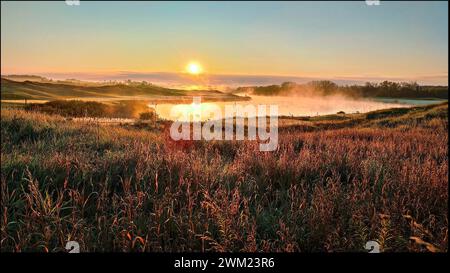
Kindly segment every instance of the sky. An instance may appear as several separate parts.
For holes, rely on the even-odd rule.
[[[205,74],[217,77],[235,75],[240,77],[309,78],[365,80],[378,79],[414,80],[431,84],[448,84],[448,2],[415,1],[411,2],[396,2],[381,1],[380,6],[367,6],[364,1],[332,2],[177,2],[81,1],[80,6],[68,6],[64,1],[30,2],[15,2],[1,1],[1,74],[32,74],[67,77],[85,75],[177,75],[183,72],[189,62],[195,61],[202,65]]]

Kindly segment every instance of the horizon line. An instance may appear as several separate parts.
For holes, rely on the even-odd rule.
[[[448,73],[420,75],[400,76],[366,75],[340,75],[320,76],[307,74],[301,75],[241,74],[215,73],[203,73],[197,76],[192,76],[185,72],[151,71],[115,70],[117,71],[60,72],[36,72],[14,73],[1,73],[1,77],[14,76],[37,76],[47,78],[53,80],[61,80],[76,79],[82,81],[94,82],[115,81],[131,80],[142,81],[147,81],[151,79],[143,79],[142,77],[153,78],[154,82],[167,81],[169,84],[174,81],[183,81],[192,82],[206,80],[220,81],[221,80],[247,80],[251,81],[264,80],[269,82],[283,80],[296,82],[295,80],[305,81],[306,80],[327,80],[341,82],[352,82],[356,83],[389,81],[402,82],[415,82],[419,84],[448,86]],[[215,85],[235,85],[237,82],[220,83],[216,82]]]

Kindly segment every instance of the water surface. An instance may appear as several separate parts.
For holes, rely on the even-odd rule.
[[[197,104],[193,103],[182,104],[166,103],[149,105],[149,107],[154,108],[159,116],[165,119],[174,120],[186,121],[186,116],[190,119],[206,121],[205,120],[214,119],[210,112],[216,109],[220,109],[222,118],[228,118],[233,116],[226,115],[225,106],[229,105],[231,107],[251,105],[255,106],[262,105],[267,105],[267,112],[269,105],[278,105],[278,116],[313,116],[335,114],[339,112],[352,113],[363,113],[382,109],[393,108],[408,107],[440,103],[446,100],[425,100],[403,99],[380,98],[372,99],[354,99],[342,96],[314,97],[299,97],[277,96],[258,96],[252,95],[250,101],[228,102],[209,102]],[[247,115],[251,117],[256,115]],[[200,117],[197,116],[200,112]]]

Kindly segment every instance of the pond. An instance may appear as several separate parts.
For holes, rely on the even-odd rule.
[[[233,117],[226,112],[224,108],[228,106],[234,109],[240,106],[246,107],[250,105],[256,107],[260,105],[267,106],[267,112],[268,114],[270,104],[278,106],[278,116],[313,116],[335,114],[342,111],[346,113],[363,113],[381,109],[405,107],[433,104],[447,101],[445,100],[425,100],[403,99],[380,98],[372,99],[355,99],[342,96],[312,97],[272,96],[255,96],[253,95],[249,101],[227,102],[212,102],[183,104],[165,103],[149,105],[151,108],[155,109],[158,115],[164,119],[184,121],[191,120],[200,120],[205,121],[213,118],[210,112],[220,108],[222,118]],[[258,113],[249,113],[248,117],[258,115]]]

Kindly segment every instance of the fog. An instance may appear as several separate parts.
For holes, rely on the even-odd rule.
[[[344,95],[333,95],[331,96],[306,96],[302,97],[288,96],[252,96],[251,102],[255,104],[271,104],[278,105],[279,115],[284,116],[311,116],[333,114],[342,111],[346,113],[354,113],[361,112],[359,113],[388,108],[411,106],[403,103],[391,103],[366,99],[355,99],[343,96]]]
[[[346,113],[362,113],[381,109],[413,106],[413,104],[407,103],[402,103],[401,100],[392,100],[392,102],[383,101],[379,101],[372,99],[357,99],[346,97],[342,95],[320,96],[267,96],[251,95],[251,100],[247,101],[229,102],[209,102],[203,103],[199,106],[194,104],[177,104],[167,103],[151,105],[156,111],[159,116],[165,119],[172,120],[185,120],[179,117],[184,114],[192,117],[194,111],[201,111],[201,120],[206,120],[210,119],[209,111],[217,106],[221,109],[223,118],[231,117],[226,115],[225,106],[230,105],[235,106],[240,105],[245,106],[250,104],[255,106],[262,105],[278,105],[278,116],[312,116],[332,114],[342,111]],[[177,116],[172,115],[175,112]]]

